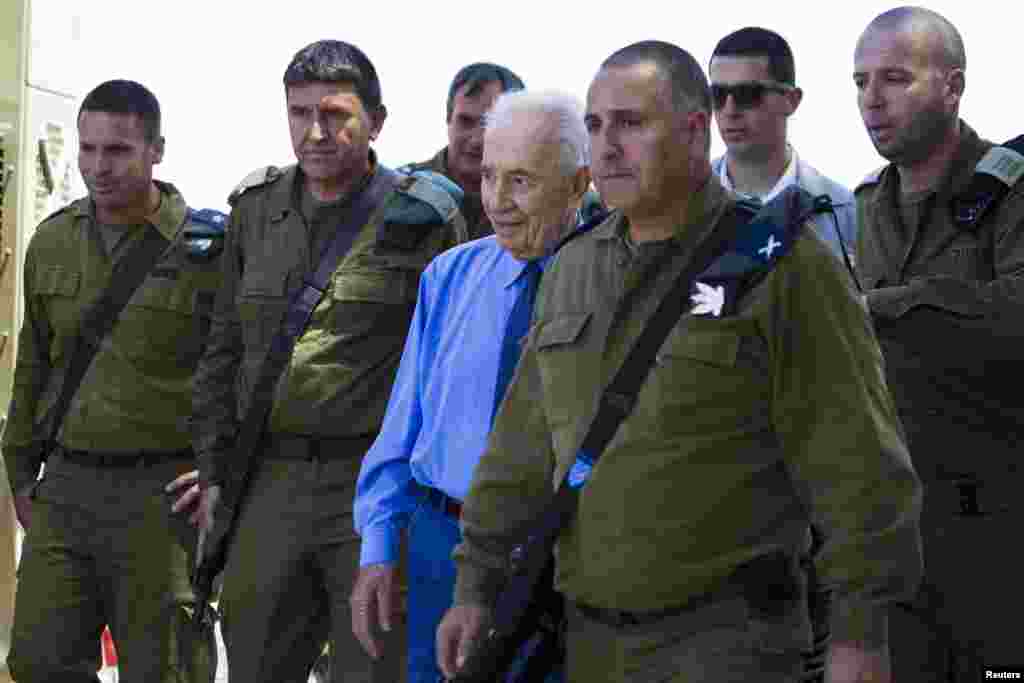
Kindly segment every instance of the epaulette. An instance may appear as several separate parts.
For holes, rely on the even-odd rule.
[[[74,203],[70,203],[48,215],[44,220],[40,222],[40,225],[49,221],[69,211],[74,207]]]
[[[207,262],[217,257],[223,251],[225,232],[228,220],[228,215],[213,209],[207,209],[195,210],[189,207],[183,234],[183,241],[186,253],[190,260],[198,262]]]
[[[241,195],[245,193],[246,191],[272,183],[282,176],[281,170],[275,166],[267,166],[249,173],[235,188],[230,194],[227,201],[233,207]]]
[[[854,189],[854,195],[862,189],[872,185],[875,185],[879,183],[884,172],[888,165],[888,163],[874,170],[862,179]]]
[[[728,219],[738,221],[741,225],[736,238],[722,256],[715,260],[698,278],[703,291],[714,293],[716,306],[706,309],[716,316],[734,314],[736,304],[743,294],[770,272],[784,255],[788,253],[804,229],[811,215],[831,209],[830,203],[812,195],[797,185],[792,185],[761,207],[755,202],[740,200],[736,202]]]
[[[1024,175],[1024,134],[1001,145],[992,146],[977,164],[967,188],[952,200],[951,207],[953,222],[962,230],[974,232],[989,209],[999,203],[1008,192]]]
[[[411,179],[399,183],[393,196],[388,201],[379,227],[378,241],[403,249],[414,249],[436,225],[446,223],[455,216],[461,217],[459,207],[464,195],[460,187],[444,176],[433,171],[419,170],[407,177]]]

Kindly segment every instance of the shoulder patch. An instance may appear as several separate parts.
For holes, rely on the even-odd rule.
[[[410,176],[412,182],[401,183],[397,189],[397,195],[394,201],[389,202],[384,218],[384,222],[417,225],[446,222],[453,213],[457,211],[464,195],[462,189],[445,177],[431,171],[416,171]]]
[[[432,171],[416,171],[401,182],[388,200],[381,220],[379,240],[390,243],[401,248],[412,249],[429,233],[431,227],[449,222],[455,217],[464,224],[459,208],[464,195],[462,189],[449,179]],[[464,225],[459,231],[460,236],[465,233]]]
[[[229,217],[222,212],[212,209],[206,209],[196,210],[189,208],[186,222],[183,232],[183,241],[188,259],[198,262],[204,262],[212,260],[218,256],[223,249],[225,231]]]
[[[242,194],[249,190],[269,184],[280,178],[282,174],[279,168],[274,166],[267,166],[256,170],[247,175],[235,188],[228,197],[228,201],[229,205],[233,206]]]
[[[1015,185],[1024,175],[1024,155],[1006,146],[997,145],[990,148],[978,163],[975,169],[976,173],[984,173],[994,177],[1009,187]]]
[[[876,169],[870,173],[863,179],[858,184],[854,189],[854,193],[858,192],[862,189],[872,185],[875,185],[879,183],[884,172],[888,165],[888,163]]]

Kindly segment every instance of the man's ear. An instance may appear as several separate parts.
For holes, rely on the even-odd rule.
[[[787,116],[794,114],[798,108],[802,101],[803,93],[801,88],[795,88],[784,94],[784,96],[788,104],[789,111],[788,111]]]
[[[379,135],[386,119],[387,115],[387,109],[382,103],[377,110],[371,115],[371,126],[370,139],[375,140]]]
[[[163,159],[165,148],[165,139],[163,136],[159,136],[152,144],[153,144],[154,155],[153,164],[159,164]]]
[[[946,84],[951,96],[956,96],[957,103],[962,96],[966,87],[966,75],[963,69],[957,68],[952,68],[946,78]]]

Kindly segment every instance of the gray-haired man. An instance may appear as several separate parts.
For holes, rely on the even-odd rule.
[[[363,538],[360,575],[353,593],[353,629],[371,654],[381,654],[372,634],[377,621],[387,625],[394,605],[399,532],[409,530],[409,605],[410,683],[434,683],[439,675],[435,653],[435,629],[452,601],[455,573],[450,552],[461,539],[459,524],[461,504],[491,428],[492,421],[517,358],[518,342],[528,324],[536,283],[558,241],[571,228],[589,182],[589,147],[580,104],[560,93],[522,91],[500,95],[486,119],[481,185],[483,204],[496,234],[458,247],[436,258],[422,276],[416,310],[381,432],[362,464],[355,505],[356,526]]]

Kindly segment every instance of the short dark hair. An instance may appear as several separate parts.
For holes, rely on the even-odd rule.
[[[295,54],[285,71],[283,78],[285,87],[307,83],[344,83],[352,85],[365,108],[373,113],[382,107],[381,87],[377,73],[371,61],[360,49],[346,42],[335,40],[322,40],[304,47]]]
[[[761,27],[746,27],[732,33],[721,39],[713,51],[711,61],[716,57],[767,57],[769,74],[775,81],[795,86],[795,65],[792,52],[786,40],[779,34]]]
[[[635,43],[620,49],[607,58],[602,64],[600,68],[626,67],[645,62],[653,62],[669,82],[673,102],[680,111],[691,110],[711,111],[710,91],[707,78],[702,68],[689,52],[673,44],[661,41],[649,40]]]
[[[125,80],[111,80],[100,84],[87,94],[80,107],[78,114],[79,119],[84,111],[132,115],[138,116],[142,125],[144,140],[148,143],[154,143],[161,135],[161,114],[158,100],[150,90],[135,81]]]
[[[456,95],[462,88],[466,88],[465,96],[474,97],[487,83],[494,82],[500,83],[503,92],[525,89],[525,85],[519,76],[506,67],[492,63],[478,62],[466,66],[460,69],[453,79],[448,90],[446,120],[450,121],[454,108],[454,100]]]

